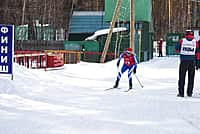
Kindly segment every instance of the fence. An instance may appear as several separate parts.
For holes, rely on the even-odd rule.
[[[63,60],[64,64],[75,64],[80,62],[80,56],[81,52],[77,51],[67,50],[45,50],[46,53],[53,53],[62,54],[63,58]]]
[[[100,52],[83,52],[81,56],[82,56],[82,60],[88,62],[94,62],[99,63],[100,61],[100,60],[102,53]],[[114,59],[115,59],[115,54],[113,53],[107,53],[106,57],[105,62],[110,61]]]
[[[16,60],[14,61],[20,65],[26,66],[28,68],[45,68],[46,66],[46,56],[45,52],[41,51],[15,51],[15,56],[14,54],[15,59]]]
[[[22,50],[19,50],[15,51],[15,62],[28,68],[54,68],[62,66],[65,64],[74,64],[78,63],[82,60],[88,62],[93,62],[98,63],[100,62],[101,54],[103,53],[99,52],[82,52],[82,53],[78,51],[60,50],[54,50],[36,51]],[[114,53],[107,53],[105,62],[115,59],[115,57],[116,57]]]
[[[15,62],[19,64],[27,67],[28,68],[51,68],[63,66],[65,64],[69,64],[76,63],[80,62],[80,52],[73,51],[59,50],[54,50],[36,51],[26,51],[16,50],[15,53],[14,58],[15,56]]]

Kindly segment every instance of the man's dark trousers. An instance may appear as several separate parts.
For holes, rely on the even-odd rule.
[[[193,61],[181,61],[179,68],[179,79],[178,83],[179,89],[178,87],[179,93],[180,95],[184,96],[184,91],[185,79],[186,73],[188,70],[188,79],[187,94],[189,96],[191,96],[193,92],[194,81],[195,71],[195,62]]]

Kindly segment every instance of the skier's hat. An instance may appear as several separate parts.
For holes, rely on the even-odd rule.
[[[193,31],[191,29],[187,29],[185,32],[185,35],[193,35]]]
[[[134,50],[131,48],[127,48],[127,51],[132,52]]]

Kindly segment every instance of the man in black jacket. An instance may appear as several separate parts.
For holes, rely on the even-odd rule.
[[[178,89],[178,97],[184,97],[184,93],[185,79],[186,74],[188,71],[188,79],[187,92],[187,96],[191,97],[193,93],[194,82],[195,70],[195,63],[197,60],[197,52],[199,48],[198,42],[197,41],[194,37],[193,32],[192,30],[186,30],[185,35],[185,37],[181,39],[177,45],[176,44],[176,49],[180,54],[180,61],[179,72]]]

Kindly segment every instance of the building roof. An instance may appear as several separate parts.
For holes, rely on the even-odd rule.
[[[110,29],[104,29],[96,31],[93,35],[86,38],[85,40],[96,40],[97,37],[101,35],[104,35],[109,33]],[[113,31],[113,33],[118,32],[125,31],[128,29],[125,27],[117,27],[119,28],[114,28]]]
[[[96,12],[80,11],[75,11],[77,12],[73,12],[72,18],[71,21],[69,33],[93,33],[98,30],[102,29],[109,28],[110,24],[107,22],[105,22],[104,17],[104,12]]]

